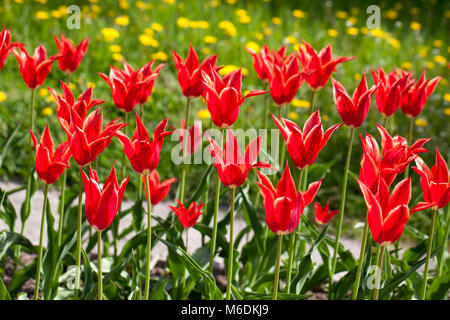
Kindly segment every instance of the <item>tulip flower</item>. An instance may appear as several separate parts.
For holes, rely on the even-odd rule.
[[[117,108],[127,113],[132,111],[137,103],[142,104],[146,102],[152,90],[155,80],[164,64],[161,64],[152,71],[153,60],[135,71],[124,59],[124,71],[113,66],[110,67],[110,72],[109,77],[102,73],[98,74],[109,84],[112,94],[113,100]]]
[[[25,49],[23,44],[18,44],[16,48],[13,49],[13,53],[15,56],[19,64],[19,69],[23,79],[27,85],[31,89],[35,89],[42,84],[52,68],[52,63],[56,60],[60,58],[59,54],[47,58],[47,54],[46,49],[42,46],[38,46],[35,50],[33,56],[30,56]]]
[[[187,229],[195,225],[199,217],[202,213],[202,209],[205,204],[204,203],[199,205],[198,206],[196,202],[192,202],[188,207],[189,208],[184,207],[182,203],[177,199],[178,204],[178,208],[173,206],[169,206],[169,207],[177,216],[179,220],[183,227]]]
[[[199,146],[202,141],[203,135],[201,129],[201,122],[198,121],[193,124],[187,131],[186,128],[186,122],[183,120],[181,120],[181,125],[180,140],[181,146],[180,151],[184,151],[184,137],[186,132],[187,134],[186,149],[187,155],[191,155],[197,150]]]
[[[82,168],[80,168],[85,191],[86,202],[85,206],[86,218],[90,225],[97,231],[98,249],[98,255],[97,259],[98,263],[98,299],[103,300],[102,273],[101,263],[102,259],[101,250],[102,250],[101,239],[101,233],[108,228],[116,216],[120,206],[129,178],[123,179],[119,187],[116,175],[114,163],[111,171],[102,188],[100,187],[97,172],[90,167],[89,170],[89,178],[84,172]]]
[[[211,56],[207,58],[202,62],[200,63],[197,55],[194,49],[190,43],[189,53],[185,61],[173,50],[173,56],[175,63],[178,75],[178,80],[182,90],[183,94],[188,98],[194,98],[198,97],[202,95],[203,87],[201,80],[202,75],[202,71],[209,73],[211,68],[216,69],[217,55]]]
[[[379,175],[389,187],[398,174],[404,171],[410,163],[416,159],[420,153],[427,152],[422,146],[431,139],[422,138],[416,141],[413,145],[409,146],[405,138],[398,136],[391,137],[384,127],[377,124],[377,128],[382,138],[382,151],[374,137],[366,133],[365,140],[361,135],[361,140],[363,151],[363,157],[361,163],[361,169],[359,174],[359,178],[375,195],[378,189]]]
[[[339,114],[343,122],[347,125],[353,128],[356,128],[362,125],[368,113],[370,106],[370,100],[377,87],[375,86],[368,90],[365,73],[365,71],[362,79],[358,86],[355,90],[351,98],[344,87],[336,80],[332,79],[334,100]]]
[[[58,62],[60,69],[64,72],[71,73],[75,71],[78,67],[81,61],[86,53],[90,40],[89,38],[83,40],[76,46],[68,39],[61,33],[61,40],[54,34],[54,39],[61,57]]]
[[[286,142],[288,152],[297,168],[301,170],[310,166],[316,159],[319,153],[328,141],[334,131],[343,125],[341,124],[332,126],[324,133],[319,113],[319,110],[315,111],[305,123],[302,132],[295,122],[280,117],[280,121],[272,115],[273,120],[279,129],[283,138]]]
[[[330,211],[329,208],[329,202],[328,202],[322,207],[320,203],[316,202],[314,202],[315,212],[315,219],[318,224],[325,224],[329,222],[339,211],[340,210],[334,210]]]
[[[276,268],[275,273],[272,299],[277,300],[277,298],[282,239],[283,235],[293,232],[297,227],[304,210],[308,204],[312,202],[321,184],[322,180],[310,184],[307,190],[303,194],[300,190],[298,194],[287,163],[284,172],[278,184],[276,190],[273,186],[269,179],[263,174],[257,171],[259,182],[260,192],[264,200],[264,205],[266,213],[266,219],[269,229],[273,232],[278,235]],[[291,265],[292,258],[295,241],[290,241],[289,248],[289,265]],[[290,275],[291,267],[288,266],[287,286],[290,286]]]
[[[412,118],[416,118],[421,112],[425,104],[430,96],[433,92],[437,85],[439,81],[442,77],[438,76],[428,81],[425,76],[425,70],[424,70],[421,77],[415,84],[411,86],[404,92],[402,96],[401,109],[404,114],[408,117]]]
[[[435,165],[430,169],[421,158],[415,158],[416,166],[412,168],[421,176],[420,181],[423,192],[423,196],[425,201],[424,205],[427,205],[432,208],[432,214],[428,240],[428,246],[425,267],[420,297],[423,301],[426,295],[428,275],[429,263],[431,253],[437,210],[446,206],[450,200],[450,194],[449,173],[447,165],[445,161],[437,149],[436,150],[436,156]]]
[[[269,71],[267,65],[268,61],[272,61],[271,51],[270,50],[267,45],[263,45],[259,53],[256,52],[252,49],[247,47],[246,49],[252,57],[253,61],[253,66],[256,72],[259,79],[265,81],[263,80],[268,80],[269,76]],[[281,50],[285,51],[287,47],[283,46],[280,50]]]
[[[18,43],[11,43],[11,34],[9,30],[4,27],[4,28],[0,33],[0,70],[2,69],[4,65],[7,58],[12,51],[14,47],[18,46]]]
[[[315,91],[320,89],[326,85],[331,75],[336,69],[337,65],[344,62],[355,59],[355,57],[340,57],[332,58],[332,48],[330,44],[324,48],[318,53],[316,51],[307,41],[303,41],[303,46],[299,44],[299,59],[303,68],[304,72],[315,71],[305,78],[305,80],[311,87]]]
[[[217,142],[208,136],[209,143],[211,148],[210,151],[215,160],[215,166],[218,172],[221,182],[226,186],[232,189],[235,189],[244,183],[250,170],[254,168],[271,168],[270,164],[263,162],[255,162],[259,154],[263,137],[259,136],[250,142],[246,149],[244,157],[242,157],[239,145],[236,138],[230,129],[228,129],[228,133],[223,152]]]
[[[171,131],[164,131],[167,125],[168,119],[165,119],[158,124],[153,133],[153,141],[150,140],[148,133],[141,119],[136,112],[136,128],[131,141],[124,133],[117,130],[115,134],[124,148],[125,153],[129,160],[134,170],[139,173],[146,175],[148,174],[156,168],[159,162],[159,155],[163,144],[164,138],[171,134]]]
[[[36,154],[36,171],[39,177],[44,183],[49,184],[55,183],[64,170],[69,167],[68,163],[71,156],[69,145],[67,142],[60,144],[54,151],[54,145],[48,125],[46,125],[42,136],[39,142],[32,131],[30,130],[31,137],[33,142]]]
[[[150,189],[151,205],[155,205],[162,201],[167,195],[170,190],[171,184],[178,180],[175,178],[171,178],[161,182],[160,176],[157,170],[153,170],[148,176],[148,182]],[[145,180],[145,176],[142,176],[142,180],[144,181],[144,186],[148,185]],[[147,195],[146,186],[145,191]]]
[[[387,74],[380,66],[376,71],[372,70],[372,73],[375,84],[378,88],[376,94],[376,104],[377,108],[382,115],[386,119],[393,115],[401,105],[402,101],[402,94],[411,84],[409,81],[412,74],[403,72],[400,76],[395,70]]]
[[[68,141],[74,158],[78,165],[82,167],[91,163],[110,143],[112,138],[117,131],[128,124],[118,124],[116,119],[108,123],[102,130],[103,124],[103,118],[99,107],[96,111],[92,111],[86,118],[80,126],[73,122],[69,124],[62,118],[59,119],[62,126],[68,137]]]
[[[234,124],[239,114],[239,110],[244,101],[248,98],[266,93],[266,91],[258,90],[251,90],[247,95],[243,96],[241,92],[242,78],[241,69],[233,71],[221,78],[217,71],[211,67],[210,70],[211,76],[203,70],[202,73],[202,82],[204,85],[204,90],[203,95],[204,97],[213,122],[218,128],[225,128]]]

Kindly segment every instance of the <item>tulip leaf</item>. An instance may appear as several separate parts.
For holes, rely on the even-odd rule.
[[[15,223],[17,216],[16,211],[14,207],[8,197],[8,192],[5,191],[0,189],[0,209],[2,206],[4,210],[0,210],[0,219],[4,220],[5,222],[8,226],[10,231],[13,232],[14,230]]]
[[[35,276],[36,270],[37,259],[34,259],[32,263],[17,271],[14,275],[14,276],[9,285],[9,291],[11,295],[15,295],[17,291],[19,291],[22,287],[26,281]]]
[[[24,236],[14,232],[1,231],[3,232],[0,232],[0,260],[2,259],[6,252],[11,246],[15,245],[19,245],[25,248],[29,251],[33,253],[37,253],[36,249],[30,241],[25,237]]]
[[[427,299],[430,300],[439,300],[448,299],[449,292],[450,286],[450,273],[448,272],[447,272],[434,279],[427,291]]]
[[[0,155],[0,168],[2,167],[4,159],[5,159],[6,155],[7,154],[12,141],[19,131],[19,130],[22,126],[22,122],[24,122],[21,120],[13,131],[9,136],[5,143],[2,147],[2,151]]]
[[[191,203],[195,201],[199,201],[201,196],[206,192],[207,188],[207,181],[213,171],[214,165],[210,164],[204,173],[204,174],[200,181],[199,181],[196,189],[190,198],[185,206],[187,207]]]
[[[295,294],[278,292],[277,297],[280,300],[304,300],[312,296],[313,295],[299,294]],[[250,293],[249,293],[243,297],[246,300],[271,300],[272,298],[272,294],[271,294]]]
[[[4,283],[1,276],[0,279],[0,300],[11,300],[11,297],[8,290],[4,284]]]
[[[263,231],[262,225],[258,216],[256,209],[251,202],[248,195],[248,188],[240,188],[240,193],[242,197],[244,206],[244,217],[247,222],[247,224],[251,226],[255,233],[256,234],[261,234]]]

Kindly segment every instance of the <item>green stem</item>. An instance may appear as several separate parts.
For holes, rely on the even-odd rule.
[[[442,273],[444,264],[446,249],[447,251],[448,240],[450,229],[450,205],[447,206],[446,219],[446,226],[444,240],[440,253],[440,256],[438,261],[437,276],[438,278]]]
[[[433,239],[435,224],[437,209],[433,209],[432,216],[431,220],[432,219],[429,231],[429,236],[427,252],[426,257],[425,266],[422,284],[420,299],[424,301],[426,296],[427,284],[429,267],[429,263],[431,254]]]
[[[278,234],[277,249],[276,266],[274,278],[273,291],[272,300],[277,300],[278,285],[279,281],[280,265],[281,254],[282,242],[283,235],[281,233],[279,236]]]
[[[81,176],[80,177],[80,181],[78,199],[77,225],[77,235],[76,258],[76,264],[75,277],[74,298],[78,300],[78,296],[80,287],[80,277],[81,255],[81,238],[82,216],[82,199],[83,189],[82,176]],[[80,176],[81,172],[82,168],[80,166]]]
[[[185,193],[186,183],[187,167],[186,160],[188,152],[187,149],[188,148],[189,122],[190,109],[191,99],[187,97],[187,102],[185,118],[185,126],[183,138],[183,159],[182,172],[181,179],[180,196],[180,200],[183,204],[184,203]]]
[[[413,129],[414,119],[411,117],[409,117],[409,121],[408,138],[408,145],[410,145],[412,144],[413,134]],[[405,179],[408,178],[409,174],[409,165],[408,165],[405,170],[404,177]]]
[[[264,117],[263,121],[264,121],[263,125],[263,129],[267,129],[268,118],[269,108],[269,102],[270,94],[266,94],[265,96],[264,105]],[[268,91],[268,87],[269,87],[267,83],[266,84],[266,91]]]
[[[102,271],[102,256],[101,237],[102,233],[101,231],[97,231],[97,247],[98,255],[97,253],[98,269],[98,300],[103,300],[103,290]]]
[[[149,295],[150,283],[150,275],[151,241],[151,202],[149,180],[149,175],[148,172],[145,176],[146,189],[147,197],[147,208],[148,216],[147,214],[148,219],[147,224],[148,225],[147,232],[147,245],[146,270],[145,287],[144,300],[148,300]]]
[[[40,231],[40,238],[38,256],[38,260],[36,268],[36,275],[35,279],[36,279],[34,295],[34,300],[37,300],[38,298],[39,293],[40,277],[42,265],[43,242],[43,238],[45,221],[47,206],[48,195],[48,191],[49,185],[45,183],[43,208],[42,213]]]
[[[209,272],[212,273],[213,271],[213,265],[215,253],[216,244],[218,219],[218,215],[220,199],[220,186],[221,182],[219,176],[217,176],[215,198],[214,209],[213,228],[211,242],[211,247],[209,261]],[[225,133],[225,129],[222,129],[221,136],[220,147],[222,144],[223,138]]]
[[[375,288],[374,287],[374,291],[373,300],[378,300],[380,284],[380,282],[382,274],[382,264],[384,255],[385,247],[386,246],[380,245],[379,246],[379,254],[377,258],[377,264],[379,272],[379,277],[377,273]]]
[[[314,104],[315,92],[317,92],[313,89],[311,89],[310,99],[309,114],[310,117],[313,112],[314,106]]]
[[[288,254],[289,258],[288,259],[287,271],[286,282],[286,293],[290,293],[291,280],[292,272],[292,267],[295,248],[296,238],[296,231],[292,232],[289,239]],[[299,192],[302,190],[301,187],[303,179],[303,175],[305,170],[299,170],[298,187],[299,188],[297,188]]]
[[[335,271],[337,260],[337,255],[339,247],[340,236],[341,234],[344,214],[345,206],[346,194],[348,175],[352,150],[353,139],[355,131],[355,127],[350,129],[350,134],[345,166],[342,186],[341,193],[341,198],[338,224],[335,243],[331,268],[331,272],[329,282],[329,291],[331,288],[333,279]]]
[[[63,228],[64,212],[65,208],[64,207],[65,195],[65,191],[67,176],[67,169],[65,169],[63,173],[61,184],[60,206],[59,211],[60,209],[59,225],[58,236],[57,245],[58,243],[58,248],[60,248],[62,240]]]
[[[352,296],[352,300],[356,300],[358,295],[359,288],[363,263],[365,254],[368,235],[368,227],[367,218],[364,225],[363,237],[362,238],[360,252],[357,271],[356,278],[354,283]]]
[[[230,300],[231,296],[232,277],[233,271],[233,266],[234,236],[233,234],[234,230],[234,211],[235,193],[236,189],[232,187],[231,192],[231,200],[230,219],[229,242],[228,264],[227,273],[227,279],[226,296],[226,300]]]

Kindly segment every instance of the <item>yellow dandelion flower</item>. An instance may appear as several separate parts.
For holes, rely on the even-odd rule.
[[[438,39],[437,39],[433,41],[433,45],[436,47],[441,47],[443,45],[443,41]]]
[[[384,39],[388,36],[387,35],[383,30],[379,29],[372,29],[371,31],[371,35],[375,37],[380,37],[378,38]]]
[[[387,19],[394,20],[398,18],[398,13],[397,11],[393,9],[390,9],[385,12],[385,16]]]
[[[87,86],[92,88],[92,89],[96,88],[96,83],[92,82],[87,82]]]
[[[295,99],[291,101],[292,106],[299,108],[309,108],[310,106],[310,102],[305,100]]]
[[[42,109],[42,114],[45,116],[50,116],[54,113],[53,112],[52,108],[48,107],[44,107],[46,108]]]
[[[234,4],[238,1],[236,0],[227,0],[225,1],[229,4]]]
[[[444,100],[448,102],[450,102],[450,93],[446,93],[445,95],[444,93]]]
[[[18,4],[22,4],[23,2],[23,0],[14,0],[14,2]]]
[[[417,118],[415,121],[416,126],[423,127],[424,127],[428,126],[428,121],[425,119],[421,118]]]
[[[120,53],[113,53],[112,56],[113,60],[118,61],[122,61],[123,57]]]
[[[257,40],[263,40],[264,38],[264,34],[260,32],[256,32],[255,31],[254,36]]]
[[[219,0],[212,0],[208,2],[208,6],[214,8],[219,6],[220,4]]]
[[[444,14],[445,18],[450,19],[450,10],[446,10]]]
[[[276,25],[280,25],[282,22],[281,18],[277,17],[273,17],[272,19],[272,23]]]
[[[157,32],[163,31],[164,28],[163,27],[161,24],[154,22],[156,23],[152,23],[151,25],[151,29],[152,29]]]
[[[40,88],[38,91],[38,95],[41,97],[44,97],[48,95],[49,94],[48,90],[44,88]]]
[[[272,33],[272,29],[270,28],[265,28],[263,31],[265,35],[270,36]]]
[[[299,19],[304,18],[306,17],[306,13],[303,11],[296,9],[292,11],[292,14],[294,17]]]
[[[148,36],[152,36],[154,35],[154,31],[150,28],[144,28],[144,33],[148,35]]]
[[[336,17],[339,19],[347,19],[348,15],[348,13],[347,12],[342,10],[338,10],[336,13]]]
[[[436,55],[434,58],[434,61],[442,65],[443,65],[447,64],[447,60],[444,56],[440,55]]]
[[[237,31],[233,23],[227,20],[224,20],[219,22],[218,27],[223,30],[230,36],[235,36],[237,33]]]
[[[239,16],[243,16],[247,15],[247,10],[243,9],[236,9],[235,12],[236,15]]]
[[[130,8],[128,7],[130,6],[128,2],[125,0],[119,0],[119,6],[120,8],[125,10]]]
[[[290,112],[289,111],[288,118],[292,120],[297,120],[299,119],[299,115],[295,112]]]
[[[328,29],[327,33],[328,35],[329,36],[333,38],[338,36],[338,31],[335,29]]]
[[[354,36],[358,35],[359,31],[359,29],[354,27],[351,27],[347,29],[347,33],[350,35]]]
[[[109,49],[112,53],[117,53],[121,52],[122,49],[120,45],[111,45],[110,44]]]
[[[47,0],[36,0],[34,1],[42,4],[46,4],[47,2]]]
[[[256,52],[259,52],[260,50],[260,46],[255,42],[251,41],[246,44],[247,49],[248,48],[251,49]]]
[[[51,12],[51,16],[54,18],[58,19],[62,17],[63,15],[63,13],[59,10],[52,10]]]
[[[40,11],[42,10],[38,11],[37,10],[35,17],[39,20],[45,20],[49,19],[49,13],[45,11]]]
[[[446,87],[447,85],[448,87],[448,80],[444,78],[441,78],[440,82],[439,80],[439,84]]]
[[[421,26],[422,27],[420,23],[415,21],[414,21],[410,23],[410,28],[415,31],[417,31],[421,30]]]
[[[140,34],[138,38],[141,43],[145,46],[157,47],[159,46],[159,42],[157,40],[146,34]]]
[[[394,9],[397,10],[401,10],[403,7],[402,3],[398,2],[396,2],[394,6]]]
[[[4,102],[7,98],[6,94],[4,92],[0,91],[0,103]]]
[[[401,44],[399,40],[395,38],[390,38],[389,40],[389,44],[394,48],[397,50],[399,50],[401,46]]]
[[[208,29],[210,25],[208,21],[203,20],[199,20],[198,22],[197,20],[197,28],[202,29]]]
[[[239,19],[239,23],[243,24],[247,24],[251,22],[251,18],[247,15],[243,15],[245,16],[240,16]]]
[[[427,56],[429,48],[426,46],[420,46],[419,49],[419,53],[420,57],[424,58],[425,57]]]
[[[115,19],[115,23],[118,25],[125,26],[129,25],[130,20],[128,16],[124,15],[120,16],[119,16]]]
[[[207,119],[211,118],[211,116],[210,112],[206,109],[203,109],[199,110],[197,114],[198,118],[203,119]]]
[[[358,81],[358,79],[359,81],[362,77],[360,73],[356,73],[355,75],[354,73],[354,79]]]
[[[348,21],[351,25],[355,25],[357,22],[357,18],[355,17],[350,17],[347,19],[347,23]]]
[[[184,17],[180,17],[177,19],[177,23],[178,27],[183,28],[187,28],[189,25],[189,19],[188,19]]]
[[[419,12],[419,8],[417,7],[413,7],[410,9],[410,13],[413,15],[417,15]]]
[[[445,108],[444,110],[444,114],[448,116],[450,116],[450,108]]]
[[[174,5],[176,2],[176,0],[163,0],[163,2],[170,5]]]
[[[355,16],[359,14],[360,10],[358,7],[351,7],[350,11],[351,15]]]
[[[161,51],[159,51],[157,52],[152,54],[151,57],[152,60],[156,60],[167,61],[168,57],[167,54]]]
[[[211,49],[207,47],[203,47],[201,50],[202,53],[206,55],[210,55],[212,52],[212,50]]]
[[[409,70],[412,69],[412,63],[410,62],[403,62],[401,65],[402,68],[405,69]]]
[[[95,14],[100,14],[98,13],[102,12],[102,8],[100,6],[96,5],[92,5],[91,8],[92,12],[97,13]],[[66,11],[67,13],[67,10]]]
[[[210,36],[205,36],[203,40],[204,40],[205,43],[209,44],[213,44],[217,43],[217,38],[213,36],[209,35]]]
[[[119,33],[116,29],[112,28],[103,28],[101,31],[101,32],[103,36],[105,41],[109,42],[113,42],[115,39],[119,37]]]
[[[425,68],[432,69],[436,66],[435,65],[434,63],[430,61],[426,61],[425,66],[427,67]]]
[[[369,33],[369,29],[366,27],[362,27],[360,30],[361,34],[365,34],[364,35]]]
[[[329,120],[329,116],[325,114],[325,115],[322,116],[322,120],[325,122],[327,122]]]
[[[225,65],[224,67],[219,70],[219,74],[223,76],[233,71],[238,69],[239,68],[233,65]]]
[[[286,42],[290,44],[297,44],[298,41],[297,40],[294,36],[290,35],[291,36],[287,36],[285,39]]]

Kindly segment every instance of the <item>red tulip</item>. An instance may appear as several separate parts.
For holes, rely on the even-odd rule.
[[[336,66],[341,63],[354,59],[356,57],[340,57],[332,58],[332,48],[330,44],[324,48],[318,53],[316,51],[310,44],[303,40],[304,48],[299,44],[299,59],[303,68],[304,72],[312,72],[305,80],[314,90],[318,90],[326,85],[332,73],[336,70]]]
[[[52,56],[47,59],[47,53],[45,48],[40,45],[36,48],[32,57],[28,54],[23,45],[18,43],[17,48],[12,49],[15,56],[19,64],[19,69],[23,79],[27,85],[30,89],[34,89],[38,87],[42,84],[52,68],[52,63],[56,60],[60,58],[60,54]]]
[[[90,87],[83,92],[78,98],[76,102],[74,97],[69,87],[61,80],[61,84],[63,91],[63,95],[59,96],[53,88],[48,88],[56,104],[57,108],[57,114],[59,121],[63,120],[70,125],[71,122],[73,122],[80,127],[81,127],[87,115],[87,113],[91,108],[100,104],[104,102],[103,100],[92,99],[92,88]]]
[[[244,157],[242,157],[239,145],[236,138],[230,129],[228,129],[228,133],[223,152],[218,144],[208,136],[211,154],[215,160],[215,167],[217,168],[219,177],[222,183],[231,189],[239,187],[246,179],[248,174],[252,168],[272,168],[267,162],[255,162],[260,151],[263,137],[259,136],[250,142],[246,149]]]
[[[213,123],[220,128],[225,128],[232,125],[237,119],[240,107],[245,100],[250,97],[266,93],[266,91],[258,90],[253,90],[243,97],[241,92],[242,78],[241,70],[239,69],[228,74],[222,79],[216,70],[210,67],[211,76],[202,70],[202,82],[204,85],[204,90],[203,95],[207,104]]]
[[[90,41],[90,39],[88,38],[81,41],[78,46],[75,47],[73,43],[69,39],[65,38],[64,34],[61,34],[61,40],[55,34],[54,39],[61,57],[58,62],[59,67],[62,71],[70,73],[75,71],[78,67],[86,52]]]
[[[154,71],[152,71],[153,60],[144,66],[134,71],[132,67],[124,60],[124,71],[113,66],[110,67],[110,73],[109,77],[102,73],[98,74],[109,84],[112,94],[113,100],[117,108],[125,112],[131,112],[137,103],[144,104],[147,100],[152,91],[155,80],[164,64],[158,65]]]
[[[344,124],[332,125],[324,134],[319,112],[319,110],[313,113],[305,123],[302,132],[295,122],[280,117],[279,121],[272,113],[272,117],[280,131],[287,145],[287,150],[297,168],[301,170],[311,165],[316,159],[318,154],[328,141],[332,133]]]
[[[300,71],[299,63],[295,54],[290,55],[284,59],[275,53],[272,63],[268,63],[270,93],[275,103],[280,106],[291,102],[295,96],[305,76],[305,73]]]
[[[120,206],[129,178],[123,179],[119,187],[116,175],[114,163],[112,169],[102,188],[100,187],[97,172],[90,167],[89,170],[89,178],[80,167],[85,191],[85,206],[86,216],[89,223],[95,230],[102,231],[108,228],[116,216]]]
[[[185,61],[173,50],[173,56],[175,63],[178,75],[178,80],[184,95],[189,98],[194,98],[198,97],[202,95],[203,87],[202,82],[201,84],[202,71],[209,73],[210,68],[216,69],[218,67],[215,66],[217,59],[217,55],[211,56],[207,58],[201,63],[200,63],[197,55],[194,49],[190,43],[189,53]]]
[[[376,197],[373,193],[362,181],[358,180],[359,185],[364,196],[368,212],[367,217],[368,224],[374,240],[381,245],[387,245],[396,242],[402,235],[404,228],[412,213],[429,208],[432,206],[424,203],[419,203],[410,211],[408,207],[411,196],[411,180],[408,178],[398,183],[390,195],[388,187],[382,178],[380,179],[379,190]]]
[[[362,79],[358,86],[355,90],[351,98],[344,87],[336,80],[332,79],[334,100],[339,114],[343,122],[347,125],[353,128],[356,128],[362,125],[368,113],[370,106],[370,100],[377,87],[375,86],[368,90],[365,74],[365,71]]]
[[[402,71],[401,77],[395,70],[388,74],[385,73],[383,69],[379,67],[376,72],[372,70],[373,79],[378,88],[376,94],[376,106],[380,113],[385,117],[389,117],[395,113],[402,103],[402,92],[408,89],[411,84],[409,80],[412,74]]]
[[[188,133],[187,148],[187,154],[191,155],[192,154],[196,151],[202,140],[203,136],[201,126],[201,122],[199,121],[194,122],[194,126],[193,124],[189,129],[190,130],[186,130],[186,124],[184,119],[182,119],[181,122],[181,127],[180,140],[181,146],[180,150],[181,152],[184,148],[184,136],[186,131]]]
[[[266,213],[266,219],[269,229],[277,235],[289,234],[297,228],[305,207],[312,202],[322,182],[322,180],[310,184],[307,191],[303,193],[301,192],[297,193],[295,185],[288,164],[275,190],[270,180],[263,174],[257,171],[260,183],[257,183],[260,188],[260,192],[264,200],[264,205]]]
[[[319,202],[314,202],[315,212],[315,219],[318,224],[325,224],[329,222],[339,211],[340,210],[334,210],[330,211],[329,208],[329,202],[328,202],[322,207]]]
[[[425,202],[432,205],[433,209],[437,209],[445,207],[450,202],[450,194],[449,173],[447,165],[445,161],[437,149],[436,150],[436,158],[435,165],[430,169],[419,156],[415,160],[417,167],[413,167],[414,171],[418,173],[421,178],[420,180]]]
[[[256,72],[259,78],[264,81],[269,79],[270,75],[270,69],[269,65],[272,64],[274,59],[270,50],[267,45],[263,45],[258,55],[254,50],[247,47],[247,50],[251,55],[253,59],[253,65]],[[273,53],[280,57],[284,60],[286,51],[286,46],[283,46],[277,51]]]
[[[54,151],[54,144],[47,124],[42,135],[39,144],[33,132],[30,130],[31,137],[33,142],[36,154],[36,171],[40,179],[47,184],[52,184],[56,182],[59,177],[69,165],[68,165],[71,155],[69,146],[67,142],[60,144]]]
[[[167,125],[168,118],[165,119],[158,124],[153,133],[153,141],[150,140],[148,133],[142,121],[136,113],[136,128],[131,141],[123,132],[117,131],[115,134],[122,144],[125,152],[132,166],[135,171],[144,175],[148,174],[156,168],[159,162],[159,155],[163,144],[164,138],[172,133],[171,131],[164,131]]]
[[[379,175],[389,187],[398,174],[404,171],[411,162],[417,158],[419,153],[428,152],[422,146],[431,139],[418,139],[414,144],[409,147],[406,139],[400,136],[391,137],[387,131],[381,126],[377,124],[378,130],[382,137],[382,150],[381,152],[376,140],[371,135],[366,133],[366,137],[364,140],[361,135],[361,141],[363,149],[363,155],[361,163],[361,169],[359,174],[359,178],[375,195],[377,191],[379,182],[378,177]]]
[[[175,178],[171,178],[161,182],[159,174],[157,170],[153,170],[148,176],[148,179],[150,188],[150,192],[151,204],[155,205],[162,201],[167,195],[170,190],[171,184],[178,180]],[[145,176],[141,176],[144,183],[145,193],[147,196],[147,190],[145,180]]]
[[[74,158],[79,166],[85,166],[91,163],[110,143],[115,133],[128,124],[117,124],[117,119],[110,122],[102,130],[103,122],[103,117],[99,108],[95,111],[91,112],[82,123],[81,127],[74,122],[69,123],[61,118],[59,119],[62,126],[68,137],[68,142]]]
[[[178,207],[169,206],[170,209],[174,211],[177,216],[180,222],[183,226],[185,228],[189,228],[195,225],[200,215],[202,215],[202,209],[205,204],[204,203],[197,206],[197,202],[192,202],[189,206],[188,208],[185,208],[183,204],[177,199],[177,200],[179,207],[177,208]]]
[[[4,65],[7,58],[12,51],[14,47],[18,46],[18,43],[11,43],[11,35],[10,31],[6,29],[6,27],[5,26],[1,33],[0,34],[0,70],[2,69]]]
[[[413,85],[403,92],[401,105],[401,109],[404,114],[408,117],[414,118],[418,116],[421,112],[430,95],[431,95],[438,83],[441,78],[440,76],[434,78],[428,81],[425,76],[425,71],[424,69],[421,78]]]

